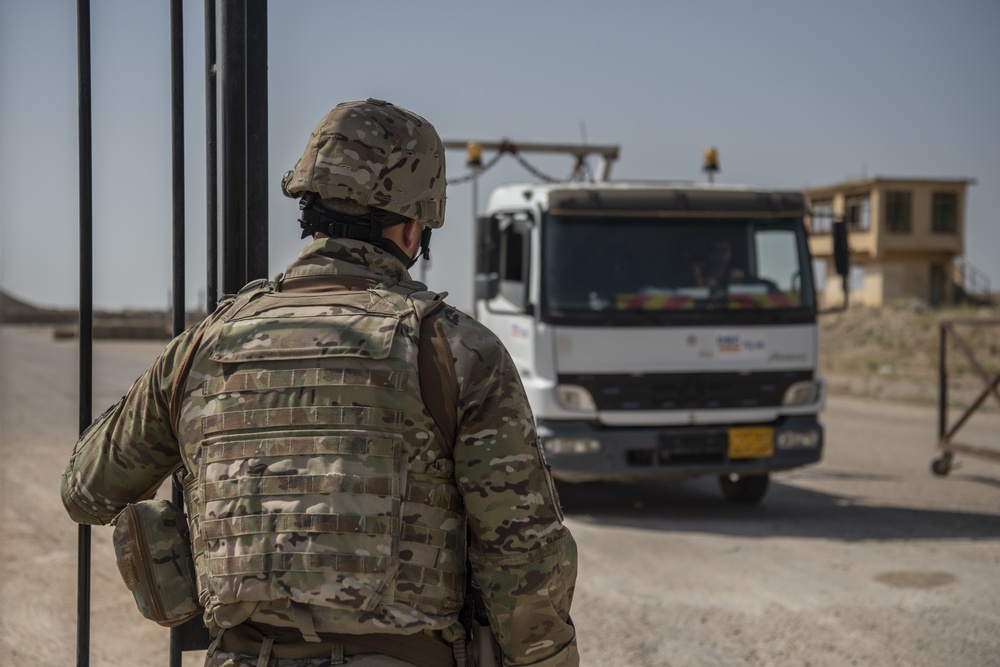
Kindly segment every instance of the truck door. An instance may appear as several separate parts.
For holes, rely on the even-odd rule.
[[[530,291],[532,234],[534,225],[529,212],[497,213],[482,225],[479,246],[483,253],[476,272],[488,271],[477,276],[476,317],[488,327],[502,340],[521,371],[531,368],[533,356],[534,308]]]

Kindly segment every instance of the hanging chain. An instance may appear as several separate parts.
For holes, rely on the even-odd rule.
[[[470,181],[477,176],[485,172],[497,164],[504,153],[504,151],[498,151],[495,155],[478,169],[462,176],[447,180],[447,185],[459,185]]]
[[[513,144],[505,142],[494,156],[478,169],[457,177],[448,180],[447,184],[452,186],[466,183],[485,172],[497,164],[504,154],[510,154],[524,169],[543,182],[554,183],[563,180],[585,180],[586,175],[590,172],[589,164],[584,160],[578,161],[568,179],[561,179],[548,175],[531,164],[519,153]]]

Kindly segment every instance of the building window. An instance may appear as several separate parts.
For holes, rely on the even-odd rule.
[[[910,209],[911,195],[909,192],[887,192],[885,195],[885,223],[889,232],[902,233],[907,233],[911,231]]]
[[[956,193],[934,193],[932,196],[932,231],[935,233],[947,233],[952,234],[957,231],[957,211],[958,205]]]
[[[845,219],[851,231],[865,232],[870,230],[871,226],[871,219],[870,198],[866,193],[865,195],[847,197],[845,200]]]
[[[831,233],[833,220],[833,204],[831,200],[813,202],[811,213],[810,232],[815,235]]]

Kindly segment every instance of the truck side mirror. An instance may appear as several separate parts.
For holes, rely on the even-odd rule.
[[[499,273],[499,241],[500,235],[498,219],[486,216],[477,218],[476,237],[476,253],[475,258],[477,274],[484,274]]]
[[[475,299],[487,301],[494,299],[498,295],[500,282],[498,273],[492,272],[487,274],[477,274],[475,278]]]
[[[848,240],[848,233],[845,221],[841,219],[834,222],[832,228],[833,252],[835,268],[837,273],[842,276],[847,276],[850,269],[849,249]]]
[[[833,255],[835,271],[842,277],[842,287],[843,303],[839,306],[830,307],[819,312],[825,314],[844,311],[848,308],[849,300],[850,250],[848,240],[848,231],[846,223],[843,219],[833,220],[832,229]]]

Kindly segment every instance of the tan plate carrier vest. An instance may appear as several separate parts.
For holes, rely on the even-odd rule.
[[[453,475],[451,433],[444,438],[421,397],[418,362],[421,321],[443,303],[443,295],[426,292],[420,283],[405,283],[387,289],[373,282],[332,276],[327,279],[335,291],[296,290],[264,280],[244,289],[215,325],[208,327],[185,364],[189,366],[177,425],[188,474],[184,484],[201,603],[220,626],[228,627],[247,620],[259,603],[286,599],[323,609],[323,618],[336,620],[340,611],[348,628],[360,618],[374,620],[375,627],[448,626],[463,605],[465,585],[465,515]],[[344,631],[334,625],[316,630]]]

